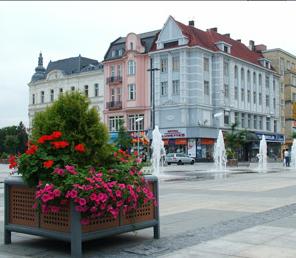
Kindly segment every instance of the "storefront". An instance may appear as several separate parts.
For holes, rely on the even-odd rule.
[[[208,138],[199,138],[198,140],[197,138],[196,153],[196,159],[199,161],[213,161],[214,144],[216,139]]]

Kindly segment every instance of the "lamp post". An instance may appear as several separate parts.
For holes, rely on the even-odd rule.
[[[219,117],[220,117],[225,113],[221,112],[216,113],[214,114],[214,118],[218,119],[217,120],[217,126],[216,127],[218,131],[219,127],[218,129],[219,125]]]
[[[149,72],[150,72],[150,93],[151,111],[151,129],[153,130],[155,126],[155,83],[154,72],[161,70],[158,68],[153,68],[152,65],[153,67],[152,61],[152,57],[150,60],[150,69],[146,70]]]
[[[138,135],[137,139],[138,138],[137,146],[138,154],[138,158],[139,156],[139,138],[140,128],[139,124],[141,120],[142,122],[143,118],[144,117],[140,117],[135,120],[135,121],[137,124],[138,129],[138,133],[137,137]]]

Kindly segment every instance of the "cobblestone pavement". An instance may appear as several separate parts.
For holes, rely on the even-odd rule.
[[[211,164],[199,164],[192,166],[174,166],[164,167],[163,172],[166,176],[161,176],[160,183],[160,198],[161,240],[154,240],[152,229],[147,229],[102,239],[86,242],[83,250],[86,257],[194,257],[256,257],[260,258],[269,257],[296,257],[296,171],[284,168],[278,163],[270,164],[269,173],[257,173],[254,167],[246,165],[231,169],[230,173],[215,173]],[[23,234],[12,233],[12,245],[3,245],[3,184],[4,172],[0,176],[0,258],[5,257],[70,257],[70,245],[62,242]],[[6,168],[0,165],[0,171]]]

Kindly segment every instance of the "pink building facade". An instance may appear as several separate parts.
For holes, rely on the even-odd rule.
[[[133,132],[147,132],[150,127],[150,75],[148,71],[150,64],[150,60],[148,53],[154,41],[158,31],[151,32],[139,34],[130,33],[124,38],[121,37],[111,43],[103,61],[104,65],[105,89],[105,99],[104,122],[108,127],[110,132],[116,132],[119,128],[119,121],[123,120],[124,124],[128,131]]]

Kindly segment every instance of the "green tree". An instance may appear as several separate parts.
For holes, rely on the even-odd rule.
[[[292,138],[295,139],[296,137],[296,132],[293,132],[292,134]]]
[[[17,128],[17,135],[18,141],[17,152],[22,153],[27,149],[28,135],[25,127],[23,123],[21,122],[20,122]]]
[[[127,131],[124,125],[124,121],[123,120],[119,120],[119,126],[118,137],[115,142],[116,146],[124,150],[127,150],[132,146],[131,137]]]
[[[41,135],[48,135],[55,131],[61,131],[68,141],[72,142],[76,145],[82,143],[88,146],[86,153],[86,158],[83,160],[79,160],[78,157],[74,157],[79,164],[105,164],[110,159],[112,150],[111,146],[108,142],[108,132],[106,127],[100,120],[98,112],[95,108],[89,108],[89,100],[84,96],[78,92],[68,92],[61,95],[57,101],[56,101],[43,112],[40,112],[36,114],[33,121],[32,136],[32,140],[37,141]]]
[[[5,137],[4,144],[5,148],[5,152],[11,154],[15,154],[17,153],[17,149],[19,142],[18,137],[17,139],[17,135],[6,135]]]

